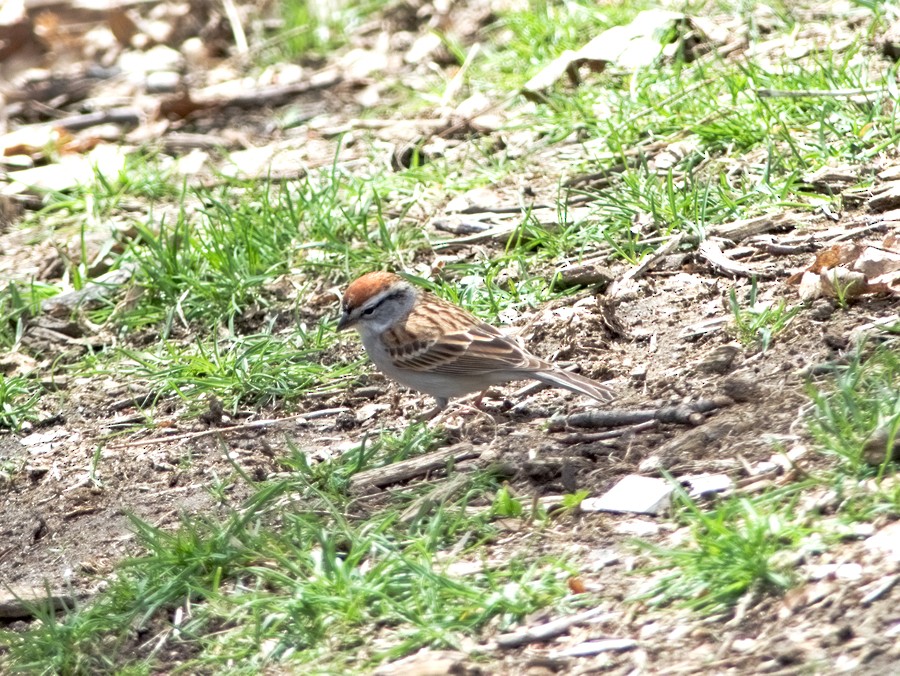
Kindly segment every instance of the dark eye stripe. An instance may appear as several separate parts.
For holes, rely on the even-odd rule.
[[[385,296],[374,305],[362,311],[362,314],[366,315],[370,315],[378,308],[388,301],[398,299],[403,296],[403,291],[397,291]]]

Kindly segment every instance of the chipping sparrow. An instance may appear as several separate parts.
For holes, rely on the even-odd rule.
[[[371,272],[360,277],[350,284],[342,298],[342,314],[336,330],[356,329],[371,360],[388,377],[406,386],[434,397],[437,403],[432,415],[444,409],[450,399],[515,380],[532,379],[588,396],[598,401],[607,402],[614,397],[611,389],[588,378],[568,372],[529,353],[497,329],[461,309],[413,285],[397,275],[386,272]]]

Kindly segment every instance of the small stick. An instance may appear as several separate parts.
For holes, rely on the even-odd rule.
[[[514,648],[528,643],[548,640],[564,633],[574,626],[602,615],[607,611],[604,607],[597,607],[574,615],[560,618],[540,625],[526,628],[522,630],[501,635],[497,637],[497,645],[502,648]]]
[[[658,261],[678,247],[686,235],[682,232],[669,239],[666,243],[651,254],[646,256],[639,264],[628,271],[619,279],[613,282],[608,292],[609,297],[614,298],[622,294],[628,282],[632,281],[639,278],[651,267]]]
[[[630,410],[595,410],[572,414],[567,416],[557,416],[551,419],[549,425],[549,431],[561,431],[570,426],[588,428],[610,427],[643,423],[654,420],[663,423],[698,424],[703,421],[703,414],[735,403],[728,397],[720,396],[679,405],[663,407],[656,409]]]
[[[714,268],[730,276],[755,277],[763,278],[772,276],[770,272],[754,268],[734,260],[725,255],[719,246],[714,242],[710,240],[705,240],[700,245],[698,251],[699,255],[703,258]]]
[[[786,255],[793,255],[803,253],[813,253],[817,248],[815,244],[811,242],[795,245],[791,245],[772,242],[762,242],[754,245],[760,250],[767,254],[775,256]]]
[[[233,0],[223,0],[226,16],[231,27],[237,53],[241,56],[245,56],[248,52],[248,43],[245,31],[241,22],[241,18],[237,8]]]
[[[779,90],[763,88],[756,91],[758,98],[795,98],[818,97],[849,97],[863,95],[882,93],[887,93],[887,89],[883,88],[855,89],[833,89],[825,90],[821,89],[799,90]]]
[[[660,422],[656,420],[652,420],[618,429],[601,432],[585,433],[572,433],[560,439],[560,443],[571,445],[618,438],[629,434],[636,433],[657,427]]]
[[[481,452],[468,442],[461,442],[454,445],[434,451],[422,456],[418,456],[386,466],[360,472],[352,477],[350,483],[351,490],[364,490],[372,487],[379,488],[404,481],[429,472],[445,468],[449,461],[457,462],[479,456]]]
[[[875,223],[857,228],[848,230],[823,242],[824,245],[831,245],[846,240],[855,238],[859,235],[874,231],[882,231],[887,229],[887,223],[882,220]]]
[[[300,414],[284,418],[261,420],[228,427],[216,428],[166,437],[156,437],[148,439],[128,442],[117,446],[113,446],[108,450],[119,450],[127,448],[149,445],[157,443],[179,441],[194,439],[217,434],[265,427],[293,420],[310,418],[310,414]],[[330,409],[329,412],[347,409]]]

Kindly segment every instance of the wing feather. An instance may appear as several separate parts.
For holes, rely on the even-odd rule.
[[[408,342],[403,350],[397,347],[389,348],[389,352],[398,367],[418,371],[426,371],[440,374],[471,375],[493,371],[501,371],[510,369],[539,370],[547,365],[521,348],[515,341],[505,336],[491,325],[480,323],[467,330],[435,337],[427,341],[418,341],[412,351]]]

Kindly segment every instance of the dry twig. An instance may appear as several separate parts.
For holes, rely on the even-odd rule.
[[[589,610],[569,616],[550,621],[544,624],[526,628],[522,630],[501,635],[497,639],[497,646],[504,648],[512,648],[533,642],[546,641],[567,632],[571,627],[596,618],[606,613],[606,609],[602,607],[596,607]]]
[[[721,408],[729,406],[734,403],[729,397],[719,396],[708,399],[703,399],[675,406],[669,406],[656,409],[630,410],[595,410],[577,413],[566,416],[557,416],[551,419],[549,425],[549,431],[561,431],[569,426],[588,428],[611,427],[626,425],[634,425],[654,420],[663,423],[671,423],[696,425],[703,421],[703,414]]]

